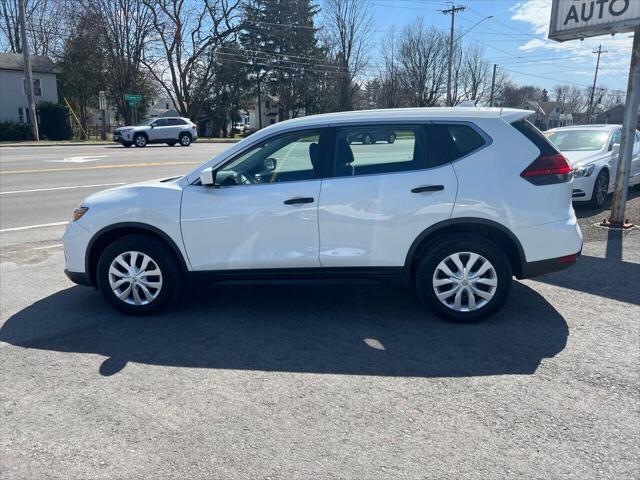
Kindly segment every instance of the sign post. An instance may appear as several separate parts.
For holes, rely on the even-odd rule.
[[[99,108],[101,112],[101,139],[106,141],[106,125],[105,121],[106,109],[106,96],[105,91],[99,91]]]
[[[135,94],[126,94],[125,93],[124,98],[128,103],[130,107],[132,107],[133,124],[137,123],[136,112],[136,105],[144,99],[143,95]]]
[[[621,142],[615,179],[615,187],[610,219],[602,224],[614,228],[628,228],[633,226],[625,222],[625,211],[635,131],[640,101],[640,0],[553,0],[549,32],[549,38],[560,42],[608,34],[612,34],[634,31],[634,37],[627,91]]]

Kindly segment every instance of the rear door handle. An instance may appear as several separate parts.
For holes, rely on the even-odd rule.
[[[301,204],[312,203],[314,202],[314,198],[310,197],[295,197],[297,198],[292,198],[285,201],[284,200],[284,204],[288,205]]]
[[[445,190],[443,185],[429,185],[427,186],[423,186],[414,188],[410,191],[413,193],[433,192]]]

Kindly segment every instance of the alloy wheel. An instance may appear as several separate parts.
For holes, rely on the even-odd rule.
[[[605,202],[608,190],[608,180],[606,175],[599,175],[596,181],[595,192],[597,205],[602,206]]]
[[[477,310],[488,304],[495,296],[498,284],[498,278],[495,268],[488,259],[474,252],[457,252],[448,256],[438,264],[433,275],[433,289],[439,301],[451,310],[462,312],[468,312]]]
[[[146,305],[154,301],[158,296],[161,290],[163,282],[162,273],[157,263],[147,254],[136,251],[128,251],[118,255],[111,263],[108,272],[108,278],[110,287],[115,296],[125,303],[132,305]]]

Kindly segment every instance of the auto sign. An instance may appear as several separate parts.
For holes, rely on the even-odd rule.
[[[549,33],[549,38],[561,42],[568,40],[577,39],[601,35],[619,33],[629,31],[640,25],[640,0],[553,0]]]

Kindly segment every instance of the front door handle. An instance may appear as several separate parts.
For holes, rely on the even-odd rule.
[[[295,197],[297,198],[292,198],[285,201],[284,200],[284,204],[288,205],[301,204],[312,203],[314,202],[314,198],[310,197]]]
[[[414,188],[410,191],[413,193],[433,192],[445,190],[443,185],[429,185],[427,186],[423,186]]]

